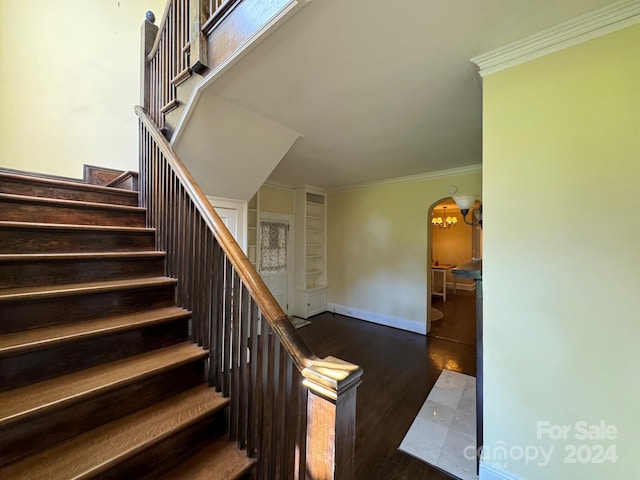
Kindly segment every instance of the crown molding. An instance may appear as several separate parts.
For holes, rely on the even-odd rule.
[[[541,32],[487,53],[475,57],[470,60],[480,68],[479,73],[483,77],[502,70],[549,54],[625,28],[640,22],[640,0],[623,0],[611,4],[545,30]]]
[[[289,190],[295,190],[295,185],[284,182],[282,182],[275,180],[267,179],[264,183],[263,185],[265,185],[277,188]]]
[[[328,190],[332,193],[353,190],[371,188],[399,183],[413,182],[437,178],[466,174],[482,172],[482,164],[475,164],[471,165],[443,170],[408,176],[394,178],[378,181],[342,186]]]

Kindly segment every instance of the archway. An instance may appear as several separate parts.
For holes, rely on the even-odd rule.
[[[440,316],[433,308],[432,301],[435,295],[437,303],[446,302],[448,296],[455,295],[460,290],[474,290],[475,286],[473,280],[463,279],[458,279],[450,272],[455,267],[469,262],[482,256],[482,229],[478,226],[469,226],[464,220],[460,210],[452,197],[443,197],[429,206],[427,213],[427,263],[426,267],[427,293],[427,332],[431,331],[433,321],[439,320],[434,314]],[[474,208],[472,213],[466,215],[469,222],[476,220],[472,214],[478,209]],[[480,206],[478,201],[475,207]]]

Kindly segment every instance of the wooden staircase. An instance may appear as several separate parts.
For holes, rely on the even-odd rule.
[[[5,479],[182,479],[233,479],[253,474],[255,461],[226,439],[228,399],[206,385],[207,351],[190,342],[190,312],[175,305],[176,280],[164,276],[164,253],[155,250],[155,229],[146,228],[145,209],[138,207],[137,191],[34,176],[0,172],[0,478]]]

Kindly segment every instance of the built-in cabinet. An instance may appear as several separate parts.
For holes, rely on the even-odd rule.
[[[313,189],[304,188],[296,190],[296,216],[295,220],[296,230],[295,236],[296,240],[296,289],[295,314],[300,317],[307,318],[313,315],[326,311],[327,300],[326,267],[326,193]]]

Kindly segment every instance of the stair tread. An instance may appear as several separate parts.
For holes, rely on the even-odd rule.
[[[0,393],[0,427],[37,413],[41,413],[67,405],[128,384],[175,366],[191,362],[206,356],[207,352],[191,342],[185,342],[102,365]],[[11,478],[1,474],[0,478]]]
[[[35,329],[0,335],[0,356],[20,353],[53,346],[61,343],[139,328],[150,325],[188,317],[191,312],[176,306],[148,310],[127,314],[110,316],[86,321]]]
[[[0,220],[0,228],[23,228],[40,229],[63,230],[82,230],[93,231],[124,232],[135,232],[144,233],[155,232],[154,228],[139,227],[117,226],[88,225],[84,224],[61,224],[53,223],[31,222],[24,222]]]
[[[0,469],[0,478],[39,480],[80,479],[90,478],[110,468],[147,447],[191,425],[227,405],[229,401],[204,384],[162,402],[92,430]]]
[[[175,279],[167,277],[145,277],[141,278],[136,278],[95,282],[74,283],[58,285],[9,288],[0,290],[0,302],[5,301],[14,301],[27,299],[44,298],[105,292],[130,288],[143,288],[166,285],[174,285],[178,282]]]
[[[63,180],[39,177],[34,174],[24,175],[13,173],[0,172],[0,179],[4,178],[8,179],[42,184],[52,186],[56,186],[80,190],[101,192],[108,193],[114,193],[136,197],[138,193],[131,190],[85,183],[81,181]]]
[[[229,442],[224,436],[204,448],[181,464],[162,476],[157,480],[233,480],[239,478],[251,468],[256,463],[256,459],[247,457],[246,451],[239,450],[234,442]]]
[[[135,258],[161,258],[165,256],[165,252],[153,250],[151,251],[111,252],[68,253],[60,253],[48,254],[44,253],[32,254],[0,254],[0,262],[33,261],[45,261],[49,260],[54,261],[58,260],[65,261],[83,259],[91,260],[92,259],[112,259]]]
[[[121,205],[105,203],[90,202],[84,201],[60,199],[56,198],[21,195],[4,193],[0,193],[0,200],[27,203],[33,203],[51,205],[64,206],[76,208],[82,208],[108,210],[127,212],[143,212],[147,210],[143,207]]]

